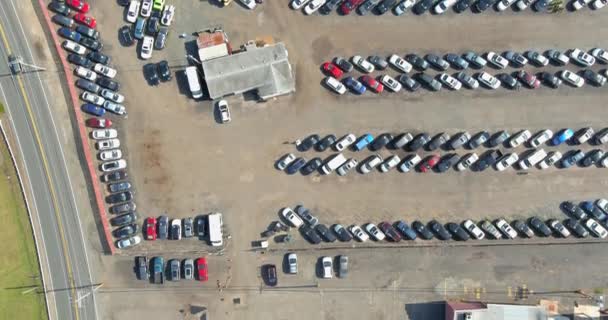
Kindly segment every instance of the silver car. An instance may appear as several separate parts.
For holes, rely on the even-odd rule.
[[[183,220],[183,236],[186,238],[192,237],[193,235],[193,219],[190,217],[188,217]]]
[[[194,263],[192,259],[186,259],[183,263],[183,269],[184,279],[189,280],[193,279],[194,269]]]
[[[339,176],[343,176],[345,175],[358,164],[357,160],[351,158],[351,159],[348,160],[341,166],[336,171]]]
[[[288,273],[293,274],[297,274],[298,270],[298,262],[296,253],[290,253],[287,255]]]
[[[338,277],[343,278],[345,278],[348,273],[348,261],[349,263],[348,257],[344,255],[340,255],[339,258],[339,270]]]

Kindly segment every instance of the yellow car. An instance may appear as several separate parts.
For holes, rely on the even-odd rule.
[[[153,9],[154,10],[162,11],[163,8],[165,3],[165,0],[154,0]]]

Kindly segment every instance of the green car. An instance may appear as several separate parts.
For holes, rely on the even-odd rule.
[[[153,6],[153,10],[163,11],[161,10],[163,9],[165,2],[165,0],[154,0]]]

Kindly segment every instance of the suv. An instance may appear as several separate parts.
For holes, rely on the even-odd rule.
[[[474,169],[477,171],[483,171],[489,167],[495,164],[498,160],[500,158],[504,155],[503,154],[500,150],[490,150],[483,154],[480,158],[475,164]]]
[[[464,131],[466,132],[461,132],[452,137],[452,138],[449,143],[449,148],[453,150],[455,150],[464,145],[471,139],[471,135],[468,132]]]

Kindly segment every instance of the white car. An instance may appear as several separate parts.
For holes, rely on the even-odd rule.
[[[307,4],[310,0],[293,0],[291,3],[291,5],[292,9],[297,10],[301,9],[303,6]]]
[[[370,238],[369,237],[360,227],[356,225],[353,225],[348,228],[349,230],[359,241],[364,242],[368,240]]]
[[[296,253],[290,253],[287,255],[288,269],[288,273],[293,274],[297,274],[298,270],[298,261]]]
[[[295,155],[291,154],[293,153],[289,153],[285,155],[277,162],[277,167],[279,170],[283,170],[291,163],[296,159]]]
[[[459,162],[456,167],[456,171],[463,171],[471,167],[479,158],[477,154],[475,153],[470,153],[464,156],[463,156]]]
[[[531,136],[531,132],[528,130],[523,130],[512,136],[509,141],[509,145],[511,148],[515,148],[529,140]]]
[[[606,238],[607,235],[608,237],[608,233],[605,228],[598,223],[598,222],[593,219],[588,219],[585,223],[585,225],[592,233],[598,237],[603,238],[601,239]]]
[[[118,139],[110,139],[106,140],[98,141],[96,144],[96,148],[101,151],[106,150],[112,149],[120,147],[120,140]]]
[[[298,228],[304,224],[303,220],[297,215],[295,213],[291,208],[287,207],[281,210],[281,215],[287,220],[295,227]]]
[[[500,55],[490,50],[487,54],[487,59],[491,64],[500,69],[505,69],[508,65],[508,60]]]
[[[334,78],[330,76],[329,76],[325,78],[325,84],[335,92],[341,95],[345,93],[346,93],[347,89],[346,88],[341,82]]]
[[[125,169],[127,166],[127,162],[123,159],[119,159],[121,160],[116,160],[102,163],[101,168],[102,171],[106,172],[110,172],[122,169]]]
[[[583,86],[585,84],[585,80],[580,76],[568,70],[562,70],[559,74],[560,78],[561,78],[568,83],[574,86],[579,88]]]
[[[96,140],[108,139],[117,138],[118,134],[116,129],[96,129],[92,131],[92,138]]]
[[[499,11],[503,11],[510,7],[516,0],[502,0],[498,2],[497,6],[497,10]]]
[[[363,72],[368,73],[374,72],[375,68],[373,64],[372,64],[364,58],[358,55],[352,57],[352,60],[353,64],[360,68]]]
[[[497,228],[501,231],[502,231],[504,235],[511,239],[517,238],[517,232],[503,219],[499,219],[496,223]]]
[[[412,154],[414,155],[410,155],[405,158],[403,163],[399,166],[399,170],[404,173],[408,172],[413,168],[419,163],[420,163],[422,159],[420,155],[416,154]]]
[[[91,70],[81,66],[77,66],[75,70],[75,74],[80,77],[93,82],[94,81],[97,79],[97,74]]]
[[[577,11],[581,9],[592,1],[593,0],[576,0],[572,2],[572,5],[571,5],[574,10]]]
[[[175,11],[175,7],[172,5],[168,5],[164,8],[161,20],[161,24],[166,26],[170,26],[174,17]]]
[[[132,247],[140,243],[141,241],[141,237],[136,235],[132,237],[119,240],[116,243],[117,248],[122,249]]]
[[[77,54],[84,55],[86,51],[86,48],[70,40],[64,40],[62,44],[63,48],[69,51],[73,52]]]
[[[126,114],[126,109],[123,105],[110,101],[105,101],[103,105],[103,108],[109,111],[119,115],[123,115]]]
[[[238,0],[249,9],[252,10],[254,10],[257,4],[256,3],[254,0]]]
[[[452,90],[456,91],[460,90],[462,86],[461,82],[460,82],[453,77],[445,73],[441,73],[443,74],[440,74],[439,79],[445,86]]]
[[[380,80],[384,85],[387,88],[394,92],[398,92],[402,89],[402,85],[392,77],[388,75],[383,75]]]
[[[144,36],[141,49],[141,58],[145,60],[150,59],[152,56],[154,40],[154,38],[150,36]]]
[[[104,88],[100,91],[100,95],[106,99],[107,100],[113,101],[117,103],[121,103],[124,102],[125,97],[124,96],[120,94]]]
[[[353,134],[348,134],[336,142],[335,147],[336,151],[340,151],[339,152],[345,149],[349,146],[356,141],[356,136]]]
[[[394,67],[403,72],[407,73],[411,71],[412,69],[412,65],[404,59],[395,54],[394,54],[389,57],[389,63],[391,63]]]
[[[549,222],[549,226],[554,230],[558,232],[563,238],[566,238],[570,236],[571,234],[569,230],[560,222],[556,219],[551,219]]]
[[[105,99],[95,94],[94,94],[87,92],[83,92],[80,97],[83,100],[99,106],[102,106],[105,101]]]
[[[592,66],[595,62],[595,58],[581,49],[576,48],[570,51],[570,58],[571,58],[583,66],[588,67]]]
[[[403,14],[410,8],[415,4],[416,0],[405,0],[401,2],[393,9],[393,10],[396,15],[399,16]]]
[[[496,170],[499,171],[503,171],[508,168],[510,167],[520,159],[516,153],[512,153],[504,156],[498,160],[495,166]]]
[[[171,223],[171,227],[169,231],[169,232],[172,236],[172,239],[176,240],[180,240],[182,238],[181,225],[181,219],[172,219]]]
[[[112,68],[99,63],[96,63],[94,66],[93,70],[96,72],[109,78],[113,78],[116,76],[117,72],[116,70]]]
[[[229,123],[231,120],[231,115],[229,109],[228,104],[226,100],[221,100],[217,102],[217,107],[220,117],[222,123]]]
[[[608,0],[597,0],[591,4],[591,6],[594,10],[598,10],[604,7],[608,4]]]
[[[369,234],[378,241],[380,241],[384,240],[386,236],[385,235],[376,225],[372,223],[369,223],[365,225],[365,229],[367,232]]]
[[[388,172],[390,170],[396,166],[402,160],[396,155],[392,155],[383,162],[380,166],[380,171],[384,173]]]
[[[153,0],[143,0],[140,13],[142,17],[150,17],[152,9],[152,6]]]
[[[100,159],[104,161],[117,160],[121,158],[122,158],[122,153],[120,149],[112,149],[114,150],[103,151],[99,153],[99,155]]]
[[[594,133],[594,132],[593,128],[589,127],[583,129],[575,135],[574,140],[579,144],[583,144],[593,137]]]
[[[547,129],[539,132],[532,137],[529,143],[532,148],[536,148],[548,141],[552,138],[553,134],[552,130]]]
[[[535,0],[520,0],[516,3],[516,7],[521,11],[522,11],[528,8]]]
[[[542,170],[544,170],[550,168],[562,158],[562,153],[558,151],[553,151],[548,153],[546,157],[540,162],[538,164],[538,168]]]
[[[370,157],[363,161],[362,165],[360,166],[360,170],[362,174],[366,174],[370,172],[374,168],[382,163],[383,162],[383,158],[378,155],[374,155]]]
[[[129,5],[127,13],[126,20],[131,23],[135,23],[139,14],[140,8],[140,2],[135,0],[132,0]]]
[[[327,279],[331,279],[333,276],[333,262],[331,257],[326,256],[321,259],[321,261],[323,269],[323,278]]]
[[[463,225],[466,230],[477,240],[481,240],[485,238],[485,234],[474,222],[470,220],[466,220]]]
[[[489,88],[493,89],[497,89],[499,88],[501,84],[500,80],[493,76],[485,72],[483,72],[478,75],[478,81],[483,84]]]
[[[339,176],[344,176],[358,164],[358,162],[356,159],[352,159],[352,158],[348,160],[337,169],[336,171]]]
[[[599,48],[595,48],[591,50],[590,53],[593,57],[605,64],[608,63],[608,53],[606,50]]]
[[[434,8],[436,14],[441,14],[447,11],[447,9],[454,5],[458,0],[442,0],[444,1],[440,1]]]
[[[304,13],[307,15],[309,15],[317,11],[321,6],[325,4],[326,0],[311,0],[304,9]]]
[[[597,207],[605,213],[608,213],[608,200],[603,198],[602,198],[595,200],[595,206]]]

